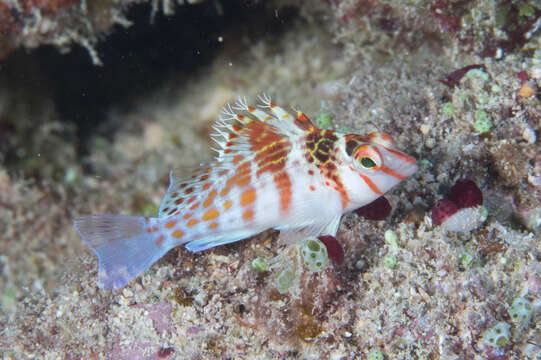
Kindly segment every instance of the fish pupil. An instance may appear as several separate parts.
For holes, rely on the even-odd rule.
[[[367,157],[362,157],[360,161],[361,165],[366,168],[372,168],[376,166],[376,164],[371,158]]]

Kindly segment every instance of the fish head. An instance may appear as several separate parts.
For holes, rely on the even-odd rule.
[[[394,148],[394,142],[389,135],[382,133],[371,133],[366,135],[349,134],[345,136],[346,152],[348,159],[350,169],[355,174],[349,182],[349,191],[353,193],[352,198],[356,200],[357,205],[362,206],[371,202],[381,196],[403,180],[414,174],[417,170],[416,159]]]

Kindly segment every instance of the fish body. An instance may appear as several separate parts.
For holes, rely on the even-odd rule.
[[[227,105],[215,126],[214,139],[219,146],[218,154],[214,162],[189,175],[171,171],[169,187],[160,207],[158,218],[135,217],[118,215],[91,215],[75,219],[75,227],[84,241],[99,257],[99,286],[105,288],[119,288],[148,268],[172,248],[182,244],[190,251],[199,251],[244,239],[271,228],[279,230],[286,236],[302,236],[335,235],[342,214],[370,203],[416,171],[415,159],[394,149],[392,139],[387,135],[375,132],[367,135],[343,134],[316,128],[302,112],[292,115],[263,96],[260,108],[251,107],[241,100],[233,107]]]

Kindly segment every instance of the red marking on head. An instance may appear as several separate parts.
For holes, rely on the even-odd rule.
[[[406,177],[397,172],[396,172],[390,168],[386,167],[387,166],[382,166],[380,170],[387,174],[396,178],[400,180],[404,180]]]
[[[374,193],[378,195],[382,195],[383,194],[380,190],[374,183],[370,178],[362,174],[358,173],[359,175],[368,186]]]
[[[240,122],[241,121],[244,119],[244,116],[239,114],[237,114],[237,118]]]
[[[271,109],[275,107],[276,105],[274,103],[270,102],[269,105],[269,106]]]
[[[148,228],[147,229],[147,233],[151,233],[152,231],[150,227]]]
[[[237,124],[233,124],[232,127],[233,130],[237,132],[240,132],[238,131],[242,130],[243,127]],[[241,118],[242,120],[242,115]]]
[[[156,240],[155,243],[157,247],[160,247],[162,244],[164,239],[165,239],[164,235],[160,235]]]
[[[255,111],[255,108],[251,106],[248,106],[248,111],[251,113]]]
[[[228,141],[225,145],[227,147],[229,147],[233,145],[234,143],[232,141]]]
[[[253,188],[249,188],[242,193],[240,197],[240,205],[244,207],[249,205],[255,202],[256,198],[256,190]]]
[[[397,157],[407,162],[411,163],[415,163],[416,161],[415,159],[403,153],[393,149],[385,147],[385,149]]]

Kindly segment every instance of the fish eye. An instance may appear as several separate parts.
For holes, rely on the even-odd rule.
[[[383,164],[383,160],[380,153],[376,147],[366,144],[361,144],[356,150],[354,154],[354,158],[359,164],[363,169],[378,170]]]
[[[365,168],[372,168],[377,166],[376,164],[370,157],[366,156],[364,157],[362,157],[359,162]]]

